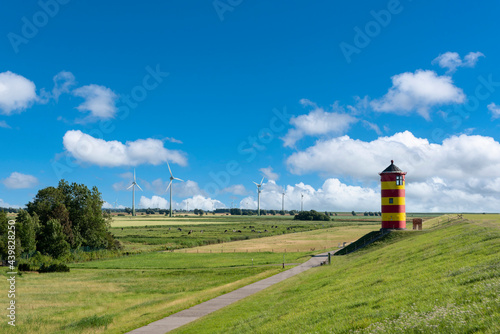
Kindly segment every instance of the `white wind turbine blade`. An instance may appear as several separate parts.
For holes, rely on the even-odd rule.
[[[173,177],[173,175],[171,169],[169,165],[168,160],[167,161],[167,166],[169,170],[171,177]]]
[[[178,180],[184,182],[184,180],[177,178],[174,177],[175,180]]]
[[[127,190],[134,186],[134,183],[132,184],[127,188],[125,189]]]
[[[142,191],[143,191],[141,187],[136,183],[136,186]]]
[[[261,186],[265,177],[263,177],[260,183]]]
[[[134,184],[136,182],[136,178],[135,169],[134,167]]]
[[[259,184],[255,182],[251,181],[256,185],[259,186]]]
[[[170,187],[172,183],[172,181],[170,181],[165,191],[166,193]]]

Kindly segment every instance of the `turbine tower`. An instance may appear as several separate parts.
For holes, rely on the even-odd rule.
[[[304,197],[303,193],[301,193],[301,213],[303,210],[303,197]]]
[[[261,188],[264,178],[265,177],[263,177],[260,183],[261,184],[254,182],[253,183],[257,186],[258,194],[258,209],[257,212],[259,217],[260,215],[260,198]]]
[[[285,203],[284,205],[285,201],[284,203],[285,199],[285,191],[283,191],[282,196],[282,210],[284,213]]]
[[[132,183],[127,189],[127,190],[131,188],[132,188],[133,192],[132,209],[132,216],[136,216],[135,211],[135,186],[136,186],[142,191],[143,191],[137,183],[136,181],[135,168],[134,171],[134,178]]]
[[[173,175],[167,160],[167,164],[170,174],[170,180],[169,184],[166,189],[167,192],[170,187],[170,206],[169,217],[172,217],[172,184],[173,180],[178,180],[183,182],[183,180],[178,178],[173,177]]]

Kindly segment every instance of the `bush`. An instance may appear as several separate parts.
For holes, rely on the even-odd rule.
[[[30,264],[26,263],[21,263],[20,265],[19,263],[18,270],[21,271],[31,271],[32,268],[31,268]]]
[[[38,271],[40,273],[59,272],[69,272],[70,270],[68,266],[64,264],[52,264],[48,266],[47,266],[44,264],[41,265]]]
[[[294,219],[297,220],[306,220],[325,221],[330,221],[330,217],[326,215],[323,213],[318,212],[314,210],[310,210],[312,211],[302,211],[295,215]]]

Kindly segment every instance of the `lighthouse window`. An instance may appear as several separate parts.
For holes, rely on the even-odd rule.
[[[397,176],[396,179],[396,185],[403,185],[403,176],[401,175],[399,176]]]
[[[389,198],[389,204],[393,204],[393,198]]]

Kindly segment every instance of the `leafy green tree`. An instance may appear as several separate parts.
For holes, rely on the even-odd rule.
[[[27,211],[21,209],[17,215],[16,220],[17,236],[18,234],[21,243],[22,251],[30,254],[36,251],[36,236],[38,232],[39,228],[39,221],[36,212],[32,218]]]
[[[357,215],[355,211],[353,211],[351,212],[352,216],[356,216]]]
[[[74,183],[70,184],[62,179],[56,188],[50,187],[39,190],[33,201],[27,204],[27,211],[32,216],[36,213],[39,217],[41,230],[44,230],[46,224],[52,220],[56,220],[61,227],[64,238],[73,248],[77,248],[81,246],[86,246],[95,249],[100,249],[104,248],[113,249],[114,245],[108,233],[110,222],[103,217],[102,208],[103,201],[97,187],[93,187],[90,191],[85,185]],[[48,252],[43,248],[38,248],[39,244],[36,248],[42,252]],[[43,247],[49,246],[45,242]]]
[[[42,254],[50,255],[54,258],[58,258],[65,255],[69,252],[70,248],[69,242],[65,241],[66,237],[63,232],[63,227],[57,219],[51,219],[43,225],[40,230],[38,242],[39,249],[40,249]]]

